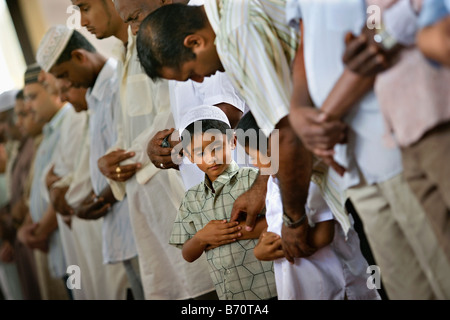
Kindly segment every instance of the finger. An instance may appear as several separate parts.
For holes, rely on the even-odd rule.
[[[380,54],[377,54],[371,59],[367,61],[361,69],[361,74],[372,74],[382,70],[386,68],[387,66],[387,60],[384,55]]]
[[[271,258],[276,259],[277,259],[285,257],[285,254],[283,250],[282,249],[278,249],[274,251],[273,252],[273,257]],[[295,260],[294,261],[295,263]]]
[[[346,168],[340,165],[336,162],[333,160],[331,160],[331,162],[327,164],[334,169],[340,176],[343,176],[345,173],[346,172]]]
[[[135,152],[127,152],[124,150],[119,150],[121,151],[116,151],[115,157],[114,159],[114,163],[117,164],[123,161],[133,157],[135,156]]]
[[[282,244],[282,249],[284,253],[286,259],[292,264],[294,263],[294,258],[292,254],[291,254],[288,246],[283,241]]]
[[[108,212],[111,206],[109,203],[108,203],[98,210],[95,211],[90,215],[91,219],[97,220],[98,219],[106,215]]]
[[[172,163],[172,159],[170,151],[169,154],[163,155],[160,154],[152,156],[151,160],[154,165],[158,167],[160,163],[167,164],[168,164]]]
[[[82,212],[78,215],[79,218],[87,220],[95,220],[105,215],[108,211],[111,205],[109,203],[105,204],[101,203],[96,203],[94,206],[89,209]]]
[[[367,46],[366,39],[365,35],[362,35],[358,37],[348,37],[349,39],[346,49],[343,56],[343,60],[344,64],[348,64],[351,61]]]
[[[157,133],[155,135],[152,140],[159,145],[161,145],[162,142],[166,136],[173,133],[175,129],[173,128],[169,129],[167,129],[160,131]]]
[[[244,210],[243,212],[237,205],[234,205],[233,206],[230,218],[230,222],[233,221],[237,221],[239,218],[241,214],[245,214]],[[234,203],[236,204],[236,202]]]
[[[262,235],[264,236],[264,240],[266,243],[271,245],[275,243],[276,242],[280,241],[281,244],[281,237],[277,234],[269,232]]]
[[[366,74],[362,73],[362,69],[367,69],[366,64],[378,54],[378,49],[374,46],[369,46],[359,54],[352,60],[347,64],[347,67],[351,70],[359,74],[365,75]]]
[[[347,35],[346,33],[344,41],[347,46],[352,40],[356,39],[356,36],[351,32],[347,32]]]
[[[312,247],[305,243],[304,243],[300,245],[300,251],[298,255],[295,257],[307,257],[311,255],[317,251],[314,247]]]
[[[123,165],[114,167],[113,171],[112,169],[110,173],[111,174],[115,174],[119,173],[121,174],[132,173],[134,174],[141,166],[141,164],[139,163],[135,163],[133,164]]]
[[[134,176],[136,172],[127,172],[129,173],[121,174],[123,173],[117,174],[110,180],[113,180],[119,182],[123,182],[127,181],[132,177]]]
[[[67,206],[63,206],[58,212],[60,214],[64,217],[73,215],[73,210],[70,206],[66,205]]]
[[[218,247],[223,245],[232,243],[237,241],[237,239],[229,239],[231,240],[227,240],[219,241],[217,246],[212,246],[214,247]]]
[[[225,235],[228,235],[240,233],[241,228],[242,230],[241,226],[234,226],[236,227],[231,227],[225,228],[221,230],[221,233]]]
[[[218,239],[218,242],[221,243],[228,241],[234,241],[242,235],[241,233],[237,232],[238,233],[229,234],[220,236]]]
[[[321,149],[317,148],[313,150],[313,152],[315,155],[324,159],[327,158],[327,159],[334,156],[335,154],[335,153],[334,149]]]
[[[161,169],[167,169],[176,168],[174,169],[178,168],[178,164],[177,164],[173,162],[171,157],[168,157],[171,159],[164,162],[160,162],[163,164],[163,168],[162,168],[159,166]]]

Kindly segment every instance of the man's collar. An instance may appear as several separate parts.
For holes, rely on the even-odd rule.
[[[204,184],[205,188],[207,188],[211,190],[216,190],[221,186],[225,185],[226,184],[238,173],[239,169],[239,167],[237,163],[233,160],[232,160],[226,169],[215,181],[211,183],[211,182],[207,175],[205,173]]]
[[[52,133],[60,124],[64,118],[64,116],[69,109],[73,106],[69,103],[65,103],[65,105],[59,109],[55,115],[52,118],[43,128],[43,132],[47,135]]]
[[[98,75],[96,80],[94,86],[88,90],[88,95],[93,97],[99,101],[102,101],[104,97],[107,92],[108,87],[107,85],[109,80],[117,76],[116,71],[117,73],[117,60],[113,59],[114,58],[109,58],[106,62]],[[113,93],[108,93],[111,94]]]
[[[220,21],[220,13],[222,5],[222,4],[221,0],[214,0],[212,1],[208,1],[204,6],[205,11],[209,22],[216,35],[218,34]]]

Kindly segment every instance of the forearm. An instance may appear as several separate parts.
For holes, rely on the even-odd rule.
[[[330,220],[318,223],[311,231],[309,234],[309,241],[310,245],[317,249],[323,248],[328,245],[333,241],[334,235],[334,220]]]
[[[445,65],[450,66],[450,16],[443,19],[437,23],[431,26],[425,28],[420,31],[417,36],[417,45],[424,55],[428,58],[436,61]]]
[[[328,115],[330,120],[337,120],[342,118],[354,105],[358,101],[369,91],[372,89],[375,77],[364,77],[352,72],[346,68],[341,76],[336,83],[326,99],[320,109]],[[298,48],[292,69],[292,74],[293,90],[290,105],[291,110],[306,107],[314,107],[314,104],[310,96],[308,88],[307,76],[305,66],[303,50],[303,43],[301,43]]]
[[[36,228],[35,235],[38,236],[44,235],[48,238],[58,227],[57,219],[56,216],[56,212],[51,204],[49,204],[49,205],[46,212],[40,221],[38,227]]]
[[[279,130],[279,169],[277,175],[280,182],[280,186],[284,211],[292,220],[296,221],[305,214],[305,208],[312,171],[312,154],[304,146],[290,126],[287,117],[281,120],[277,126]]]
[[[363,77],[353,72],[346,68],[327,97],[320,109],[329,116],[333,120],[341,119],[353,106],[373,88],[375,77]]]
[[[188,240],[183,244],[182,253],[184,259],[189,262],[193,262],[199,258],[207,248],[207,244],[203,243],[197,239],[194,234],[194,237]]]

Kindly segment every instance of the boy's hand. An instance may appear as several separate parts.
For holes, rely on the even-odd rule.
[[[262,232],[258,243],[254,249],[254,254],[257,259],[263,261],[272,261],[281,258],[285,257],[282,247],[281,242],[281,237],[275,233],[269,232]]]
[[[194,237],[202,244],[207,246],[207,249],[211,249],[216,247],[234,242],[242,235],[240,226],[238,226],[239,222],[235,221],[231,222],[227,222],[226,220],[211,220],[205,227],[197,232]]]

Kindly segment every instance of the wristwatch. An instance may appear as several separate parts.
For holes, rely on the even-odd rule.
[[[299,226],[303,223],[306,218],[306,213],[305,215],[304,213],[300,219],[296,221],[292,221],[292,220],[284,211],[282,216],[283,222],[284,225],[290,228],[295,228]]]
[[[396,39],[390,35],[384,26],[384,25],[379,29],[377,29],[373,39],[377,43],[387,52],[388,52],[398,45],[398,43]]]

